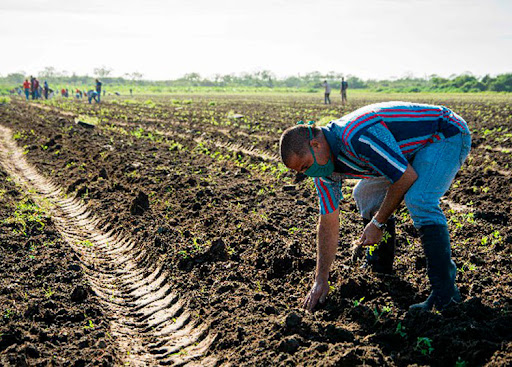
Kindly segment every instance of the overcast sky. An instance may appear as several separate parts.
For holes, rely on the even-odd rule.
[[[74,73],[92,75],[95,67],[105,66],[111,68],[116,76],[137,71],[143,74],[145,79],[173,79],[195,71],[204,76],[270,70],[280,77],[315,71],[326,72],[332,71],[367,78],[400,77],[409,74],[420,76],[435,74],[446,76],[468,72],[478,75],[512,72],[512,0],[242,0],[146,0],[142,1],[122,0],[0,0],[0,75],[21,71],[34,75],[48,66]]]

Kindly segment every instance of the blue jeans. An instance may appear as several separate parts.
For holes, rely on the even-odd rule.
[[[25,89],[25,92],[26,100],[29,100],[30,91],[29,89]]]
[[[471,145],[471,135],[462,133],[446,139],[429,144],[417,152],[411,164],[418,175],[417,179],[405,195],[405,203],[409,211],[415,227],[419,228],[426,225],[447,225],[447,220],[439,205],[440,199],[446,192],[469,153]],[[382,202],[391,183],[384,177],[361,180],[354,189],[353,195],[357,206],[363,218],[371,219],[379,209]]]

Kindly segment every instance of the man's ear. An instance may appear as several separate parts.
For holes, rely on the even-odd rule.
[[[309,145],[313,148],[318,148],[320,146],[320,142],[316,137],[312,137],[314,138],[309,141]]]

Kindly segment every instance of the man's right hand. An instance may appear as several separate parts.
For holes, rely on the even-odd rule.
[[[329,285],[327,280],[323,280],[317,279],[314,284],[309,293],[305,299],[303,304],[303,308],[304,308],[310,312],[312,312],[318,302],[322,304],[324,303],[327,295],[329,291]]]

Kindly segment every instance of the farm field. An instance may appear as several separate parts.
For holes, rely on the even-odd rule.
[[[0,365],[168,365],[176,364],[217,365],[392,366],[423,365],[458,366],[507,366],[512,364],[512,100],[507,95],[357,95],[345,106],[321,104],[318,95],[250,94],[192,94],[106,98],[100,105],[61,99],[44,102],[13,101],[0,107],[0,272]],[[421,242],[404,207],[398,213],[398,245],[394,276],[373,274],[351,261],[351,244],[360,237],[363,225],[350,194],[355,181],[348,180],[344,188],[339,249],[331,274],[331,291],[326,303],[312,315],[301,310],[301,304],[312,283],[315,264],[315,244],[318,209],[317,197],[311,179],[290,172],[278,161],[278,141],[282,131],[299,120],[327,122],[364,105],[380,101],[398,99],[446,105],[467,120],[473,135],[472,152],[442,203],[450,225],[453,257],[458,269],[457,282],[465,301],[443,313],[408,314],[407,307],[426,298],[429,290]]]

